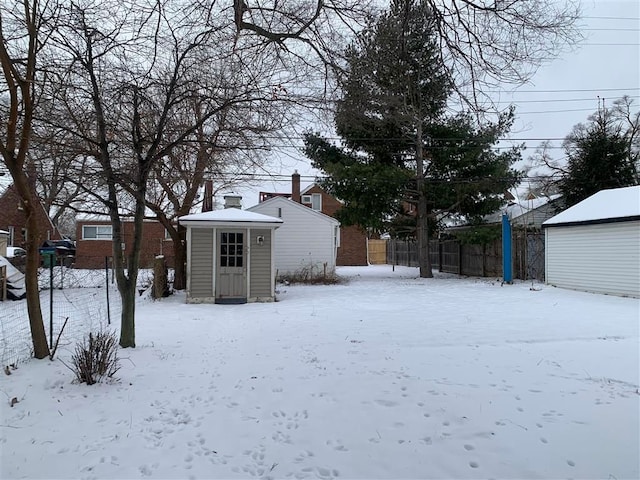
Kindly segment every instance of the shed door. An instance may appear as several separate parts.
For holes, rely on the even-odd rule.
[[[246,280],[246,250],[245,246],[246,236],[246,232],[242,230],[222,230],[218,232],[218,263],[216,287],[216,303],[245,303],[247,299]]]

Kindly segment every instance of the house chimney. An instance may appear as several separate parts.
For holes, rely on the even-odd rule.
[[[205,181],[204,188],[204,196],[202,208],[202,212],[207,212],[213,210],[213,180],[209,179]]]
[[[232,208],[241,209],[241,203],[242,197],[237,195],[228,195],[223,197],[225,202],[224,207],[225,209]]]
[[[300,188],[300,174],[299,174],[296,169],[292,175],[292,195],[291,197],[294,202],[301,203]]]

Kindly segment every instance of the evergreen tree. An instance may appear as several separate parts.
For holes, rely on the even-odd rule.
[[[338,104],[335,116],[336,130],[341,139],[341,146],[335,146],[317,135],[306,135],[306,153],[315,166],[328,174],[323,186],[346,203],[338,213],[341,222],[381,230],[400,225],[410,229],[418,242],[420,273],[424,278],[432,276],[428,249],[429,225],[445,214],[453,212],[475,217],[492,211],[500,205],[503,192],[514,184],[517,176],[509,167],[520,156],[517,149],[500,152],[492,148],[499,137],[508,131],[512,121],[512,112],[502,115],[496,124],[477,125],[469,115],[446,116],[446,107],[452,88],[449,72],[438,54],[435,23],[429,1],[394,0],[389,11],[367,27],[347,51],[348,71],[342,82],[343,98]],[[407,216],[408,209],[416,212]]]
[[[603,109],[590,118],[590,123],[577,125],[565,141],[565,149],[568,160],[565,174],[560,181],[560,190],[564,197],[567,208],[602,190],[636,185],[639,183],[637,138],[639,125],[637,113],[634,120],[631,116],[626,116],[627,120],[631,120],[626,127],[619,117],[621,103],[613,110]]]

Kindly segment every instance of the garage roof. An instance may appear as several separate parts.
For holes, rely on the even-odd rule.
[[[640,219],[640,185],[622,188],[602,190],[544,222],[542,226],[550,226],[572,224],[597,223],[606,223],[616,221],[624,221]]]

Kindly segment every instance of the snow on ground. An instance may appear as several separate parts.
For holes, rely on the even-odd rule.
[[[2,401],[0,434],[1,478],[96,479],[160,478],[462,478],[639,478],[639,301],[520,283],[509,286],[485,279],[465,279],[448,276],[420,280],[414,268],[377,266],[339,269],[348,282],[337,286],[281,286],[278,303],[237,305],[186,305],[184,294],[138,304],[137,349],[121,350],[122,366],[117,384],[74,385],[72,373],[59,361],[29,361],[0,380],[0,388],[7,398],[18,397],[17,405]],[[59,355],[68,362],[69,349]]]

